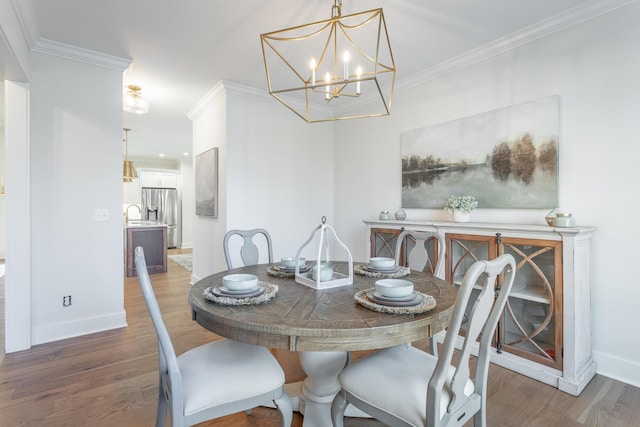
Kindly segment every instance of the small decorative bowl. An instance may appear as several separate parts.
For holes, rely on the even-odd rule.
[[[290,268],[295,268],[296,266],[296,258],[294,257],[284,257],[282,258],[281,259],[281,264],[283,267]],[[300,258],[299,259],[299,266],[302,267],[305,265],[306,259],[302,257]]]
[[[223,277],[223,286],[229,290],[234,291],[250,290],[257,286],[258,278],[256,275],[250,274],[231,274]]]
[[[374,268],[390,268],[394,266],[395,266],[395,259],[391,258],[381,257],[373,257],[369,259],[369,266],[373,267]]]
[[[375,282],[375,289],[378,294],[384,297],[395,298],[406,297],[410,295],[414,290],[414,286],[412,282],[406,280],[396,279],[382,279]]]

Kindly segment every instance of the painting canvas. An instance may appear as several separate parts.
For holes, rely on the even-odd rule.
[[[541,99],[452,121],[408,131],[401,135],[402,151],[402,206],[408,208],[441,208],[450,196],[472,195],[478,200],[479,208],[552,208],[558,206],[558,172],[559,96],[552,96]]]
[[[214,217],[218,218],[218,148],[213,148],[196,156],[195,169],[195,188],[196,210],[196,215]]]

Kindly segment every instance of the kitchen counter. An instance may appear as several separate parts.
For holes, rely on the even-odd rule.
[[[123,226],[126,228],[152,227],[168,227],[168,225],[166,224],[161,223],[157,221],[141,220],[130,220]]]
[[[168,228],[167,224],[160,223],[156,221],[133,220],[126,223],[124,227],[125,237],[125,246],[124,250],[125,260],[125,272],[127,277],[136,276],[137,274],[134,258],[134,251],[136,247],[141,246],[144,251],[148,273],[151,274],[167,272],[167,232]]]

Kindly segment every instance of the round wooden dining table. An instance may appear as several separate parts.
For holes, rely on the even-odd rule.
[[[448,325],[457,292],[452,285],[429,274],[412,270],[404,279],[413,282],[415,290],[434,297],[437,305],[431,311],[419,314],[392,314],[370,310],[357,303],[354,297],[358,291],[373,288],[377,278],[353,274],[353,284],[326,289],[315,289],[296,282],[293,277],[277,277],[269,274],[267,270],[277,264],[260,264],[220,272],[204,278],[195,283],[190,290],[188,298],[194,320],[209,331],[226,338],[261,346],[298,352],[301,365],[307,377],[302,383],[284,385],[295,409],[304,415],[303,427],[324,427],[331,424],[330,407],[334,396],[339,390],[338,375],[346,365],[349,351],[380,349],[423,339],[445,329]],[[223,276],[235,273],[245,273],[257,275],[260,281],[278,285],[278,292],[274,298],[265,303],[253,305],[223,305],[211,302],[204,297],[204,290],[210,286],[221,285]],[[348,262],[333,262],[335,270],[348,274]]]

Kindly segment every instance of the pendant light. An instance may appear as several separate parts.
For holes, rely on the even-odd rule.
[[[133,164],[133,162],[128,160],[128,133],[131,129],[127,128],[123,128],[125,135],[124,139],[125,145],[125,158],[123,166],[123,182],[132,182],[133,179],[138,177],[137,173]]]
[[[382,8],[342,16],[342,0],[333,0],[331,19],[261,34],[262,49],[269,93],[293,112],[309,123],[389,115],[390,111],[396,70]]]

